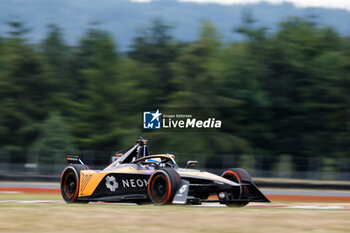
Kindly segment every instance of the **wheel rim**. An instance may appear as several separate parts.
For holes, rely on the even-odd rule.
[[[166,177],[163,176],[165,175],[159,174],[153,179],[151,191],[152,193],[152,197],[158,202],[162,202],[166,199],[168,191],[168,186]]]
[[[237,177],[236,176],[236,175],[229,173],[227,173],[223,175],[223,177],[234,182],[241,184],[241,180]],[[232,197],[235,199],[240,199],[242,194],[242,186],[240,186],[239,189],[239,193],[231,192]]]
[[[76,191],[76,185],[77,185],[74,173],[71,171],[66,174],[64,182],[64,193],[68,198],[72,198]]]

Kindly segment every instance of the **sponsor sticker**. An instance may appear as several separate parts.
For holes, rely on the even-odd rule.
[[[117,181],[115,177],[113,176],[107,176],[106,179],[106,184],[105,182],[106,188],[107,188],[111,191],[114,192],[118,189],[135,188],[147,188],[148,182],[148,180],[147,179],[139,178],[133,179],[135,178],[128,178],[118,179],[119,183]]]

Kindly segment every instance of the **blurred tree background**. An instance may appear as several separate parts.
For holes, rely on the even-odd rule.
[[[327,124],[337,124],[338,118],[321,111],[322,107],[346,108],[350,100],[350,38],[341,36],[332,27],[321,27],[308,19],[290,18],[280,23],[277,32],[271,32],[266,28],[258,26],[251,15],[244,13],[241,27],[234,29],[246,38],[241,42],[223,43],[219,31],[208,21],[203,21],[196,41],[186,42],[176,41],[172,35],[172,28],[159,19],[152,21],[150,27],[140,30],[129,51],[121,53],[109,32],[100,30],[97,23],[91,24],[76,46],[68,45],[63,38],[64,31],[57,25],[48,25],[47,37],[39,44],[31,44],[26,36],[27,26],[19,21],[10,21],[11,30],[5,35],[0,35],[0,149],[17,149],[34,148],[40,150],[84,150],[115,151],[134,143],[137,136],[143,136],[151,141],[151,152],[173,152],[219,154],[247,154],[267,156],[277,163],[271,165],[283,170],[284,162],[303,157],[348,158],[350,151],[348,147],[350,137],[347,132],[332,132],[313,130],[304,133],[296,130],[298,121],[312,121],[325,115]],[[235,115],[224,111],[219,113],[223,122],[239,126],[239,132],[189,133],[141,132],[141,108],[146,106],[161,107],[201,107],[210,111],[211,107],[234,108]],[[304,111],[301,119],[291,119],[290,109]]]

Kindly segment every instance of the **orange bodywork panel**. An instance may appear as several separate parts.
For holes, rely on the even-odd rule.
[[[86,196],[90,196],[96,188],[106,174],[107,173],[94,172],[96,171],[90,170],[82,170],[80,173],[80,180],[79,197]]]
[[[108,174],[113,173],[144,173],[148,170],[137,170],[133,167],[131,166],[129,167],[117,168],[114,170],[109,170],[105,172],[103,171],[97,172],[93,170],[82,170],[80,173],[80,180],[79,197],[83,197],[92,195],[92,194],[100,183],[103,178]]]

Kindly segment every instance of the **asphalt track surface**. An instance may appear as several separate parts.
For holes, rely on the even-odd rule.
[[[295,195],[318,196],[325,196],[346,197],[350,197],[350,190],[348,191],[321,190],[315,190],[293,189],[291,190],[287,189],[261,189],[262,192],[266,195]],[[0,191],[6,189],[24,188],[24,191],[26,188],[31,189],[37,189],[38,191],[43,190],[43,191],[52,189],[53,192],[59,192],[60,187],[59,186],[61,185],[54,183],[39,183],[17,182],[0,182]]]
[[[289,189],[262,189],[260,190],[272,201],[313,202],[345,202],[350,203],[350,191],[320,190]],[[0,182],[0,193],[60,193],[60,188],[58,183],[40,183],[18,182]]]

